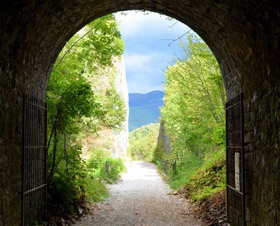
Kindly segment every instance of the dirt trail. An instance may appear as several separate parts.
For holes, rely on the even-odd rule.
[[[173,195],[168,195],[171,191],[168,186],[164,183],[155,166],[150,163],[142,161],[138,161],[132,163],[127,172],[117,184],[111,186],[110,191],[110,197],[105,200],[105,202],[99,204],[99,206],[93,215],[88,215],[74,226],[128,226],[132,225],[143,226],[180,226],[184,225],[191,226],[201,226],[201,225],[188,210],[188,206],[185,200]]]

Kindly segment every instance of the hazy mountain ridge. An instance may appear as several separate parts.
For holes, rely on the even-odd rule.
[[[129,131],[131,131],[144,125],[146,125],[152,123],[157,123],[159,118],[161,117],[160,108],[162,105],[163,107],[163,102],[164,92],[162,91],[153,91],[146,94],[132,93],[129,94]]]

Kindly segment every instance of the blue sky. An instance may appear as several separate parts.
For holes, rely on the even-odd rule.
[[[129,93],[146,93],[155,90],[164,90],[162,85],[165,81],[164,72],[168,65],[174,64],[174,59],[178,56],[183,56],[183,51],[180,47],[178,41],[169,46],[170,41],[179,37],[190,29],[185,25],[175,20],[167,20],[166,17],[155,13],[150,13],[146,16],[143,12],[127,11],[124,16],[120,13],[115,14],[117,19],[125,46],[124,58],[126,67],[127,80]]]

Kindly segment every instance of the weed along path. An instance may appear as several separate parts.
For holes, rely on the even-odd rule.
[[[188,210],[188,206],[185,200],[175,195],[169,195],[171,191],[168,186],[163,181],[157,171],[156,166],[150,163],[142,161],[135,161],[128,169],[127,173],[123,175],[121,180],[116,184],[111,186],[110,191],[110,197],[105,200],[104,202],[100,203],[92,215],[88,215],[79,222],[74,225],[77,226],[128,226],[132,225],[151,226],[181,226],[185,225],[190,226],[201,226],[201,225]]]

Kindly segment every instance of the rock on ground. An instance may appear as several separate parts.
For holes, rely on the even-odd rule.
[[[189,209],[185,199],[179,197],[174,195],[168,195],[173,192],[169,188],[163,181],[154,164],[142,161],[135,161],[128,169],[127,173],[123,175],[121,180],[116,184],[111,186],[110,191],[110,197],[106,199],[103,203],[100,203],[94,212],[94,214],[86,216],[79,222],[74,225],[77,226],[128,226],[132,225],[143,226],[180,226],[184,225],[191,226],[201,226],[201,222],[197,221]]]

